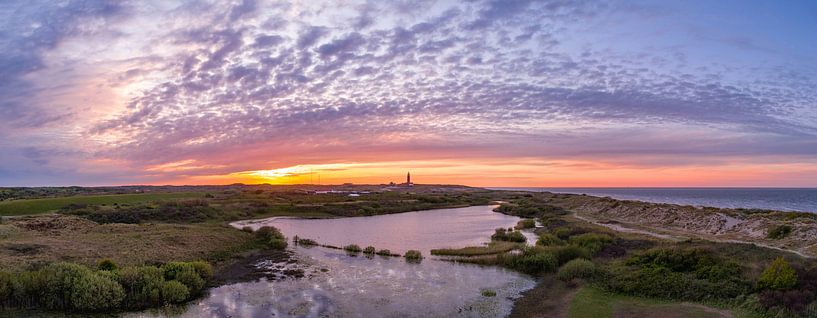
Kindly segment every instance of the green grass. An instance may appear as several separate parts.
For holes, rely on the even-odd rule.
[[[93,205],[112,204],[116,203],[121,204],[133,204],[164,200],[191,198],[199,198],[204,196],[204,193],[196,193],[181,192],[179,193],[154,193],[134,194],[112,195],[86,196],[79,196],[37,199],[17,200],[0,202],[0,216],[12,216],[42,214],[54,211],[71,204],[86,204]]]
[[[456,249],[435,249],[431,250],[431,255],[454,256],[471,256],[490,255],[508,252],[523,245],[516,243],[499,241],[495,241],[486,246],[479,246],[467,247]]]
[[[583,287],[578,291],[569,305],[567,318],[574,318],[632,317],[640,317],[673,318],[677,317],[702,318],[716,318],[721,317],[725,314],[730,314],[734,317],[751,317],[752,315],[739,310],[732,311],[699,304],[674,302],[612,294],[592,287]]]

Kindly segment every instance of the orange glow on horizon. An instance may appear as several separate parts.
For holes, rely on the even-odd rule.
[[[817,164],[749,164],[739,163],[711,166],[649,167],[627,166],[585,161],[540,161],[532,160],[469,162],[449,160],[430,160],[426,161],[410,161],[355,163],[308,164],[262,170],[255,170],[216,175],[193,175],[153,184],[229,184],[234,183],[257,184],[340,184],[344,183],[367,184],[386,184],[390,182],[404,182],[406,172],[411,172],[413,180],[419,184],[457,184],[484,187],[686,187],[728,187],[793,186],[810,187],[814,184],[792,184],[791,180],[802,180],[803,175],[817,175]]]

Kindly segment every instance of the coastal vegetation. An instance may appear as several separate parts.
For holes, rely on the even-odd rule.
[[[422,259],[423,257],[421,252],[417,250],[407,250],[409,251],[405,252],[404,257],[407,261],[418,261]]]
[[[288,187],[254,186],[181,188],[167,193],[127,193],[66,190],[72,196],[61,198],[58,190],[44,190],[42,196],[28,192],[0,203],[6,209],[0,232],[0,292],[5,308],[41,308],[80,312],[108,312],[146,308],[187,301],[198,296],[212,279],[205,273],[174,269],[174,262],[208,261],[215,275],[246,255],[260,251],[280,251],[287,247],[287,240],[277,228],[235,229],[226,224],[231,221],[274,216],[325,217],[361,216],[503,202],[495,211],[525,218],[513,229],[497,229],[486,246],[432,250],[432,255],[473,263],[501,266],[538,276],[553,287],[547,293],[571,308],[561,308],[575,318],[572,304],[584,300],[600,304],[598,310],[624,305],[636,317],[640,310],[671,307],[692,311],[699,309],[748,312],[758,317],[806,317],[815,313],[817,265],[794,254],[747,244],[716,242],[717,236],[706,234],[696,223],[700,218],[718,226],[708,233],[727,233],[723,240],[746,240],[809,254],[803,247],[816,244],[805,227],[816,220],[813,215],[767,211],[749,211],[650,204],[584,196],[487,190],[459,187],[416,187],[410,191],[370,192],[353,198],[343,193],[314,194]],[[52,301],[13,298],[26,293],[25,278],[38,283],[41,271],[51,266],[83,277],[71,281],[71,286],[100,290],[99,299],[89,299],[79,293],[51,308],[46,305]],[[726,216],[758,228],[758,235],[748,239],[724,222]],[[559,305],[539,298],[537,304],[526,296],[517,302],[540,314],[543,307]],[[357,253],[397,256],[388,250],[356,247]],[[539,236],[534,246],[525,246],[525,237],[520,230],[533,231]],[[321,245],[313,240],[295,237],[292,243],[306,246]],[[403,254],[407,261],[423,259],[418,250]],[[650,235],[660,221],[666,223],[661,236]],[[690,225],[680,233],[678,220]],[[674,238],[675,233],[703,239]],[[682,302],[694,302],[702,307],[686,307]],[[623,227],[634,232],[614,230]],[[26,206],[35,206],[28,214]],[[532,295],[542,291],[537,286]]]
[[[73,312],[104,312],[140,309],[184,302],[201,294],[207,282],[213,275],[213,268],[207,262],[173,262],[158,266],[131,266],[120,268],[109,261],[102,261],[97,269],[92,269],[79,264],[60,262],[50,264],[38,269],[14,273],[0,272],[0,305],[6,308],[17,308],[21,309],[36,308]]]

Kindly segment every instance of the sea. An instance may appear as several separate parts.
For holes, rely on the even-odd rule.
[[[667,203],[685,205],[727,208],[767,209],[774,210],[808,212],[817,213],[817,188],[514,188],[503,187],[499,188],[489,188],[500,190],[516,190],[560,193],[581,194],[627,200],[633,200],[658,203]]]

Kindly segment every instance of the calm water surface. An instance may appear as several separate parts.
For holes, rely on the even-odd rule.
[[[473,206],[463,208],[441,209],[376,216],[332,219],[322,219],[274,218],[235,222],[231,225],[240,228],[248,225],[254,229],[268,225],[277,227],[288,237],[296,236],[312,239],[322,244],[341,246],[356,244],[363,248],[370,245],[378,249],[384,248],[401,254],[410,249],[420,250],[425,256],[429,256],[431,249],[440,248],[473,246],[488,242],[495,229],[501,227],[507,228],[516,225],[520,218],[493,212],[494,206]]]
[[[789,211],[817,212],[817,189],[811,188],[493,188],[498,189],[533,191],[537,192],[544,191],[559,193],[586,194],[596,196],[609,196],[616,199],[633,200],[660,203],[667,203],[698,206],[707,206],[725,208],[746,208],[767,209]]]
[[[535,285],[535,281],[529,276],[500,268],[454,263],[428,258],[419,263],[407,263],[402,257],[381,257],[351,256],[342,251],[318,247],[291,246],[298,262],[294,264],[276,264],[263,261],[255,265],[259,270],[294,266],[304,270],[305,278],[289,278],[277,281],[258,281],[233,284],[211,289],[206,297],[184,308],[178,316],[185,317],[503,317],[510,313],[515,298]],[[316,220],[277,218],[233,223],[236,227],[272,225],[278,227],[289,237],[297,235],[326,244],[339,245],[354,243],[364,246],[371,245],[401,253],[409,249],[419,249],[427,257],[431,248],[470,246],[486,242],[496,227],[512,227],[520,219],[493,212],[490,206],[455,208],[369,217]],[[167,313],[144,312],[130,316],[137,317],[163,316]],[[480,292],[486,289],[496,291],[496,297],[483,297]]]

